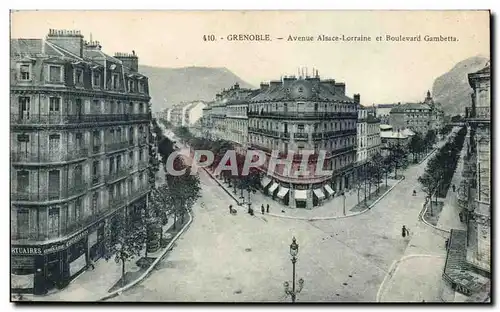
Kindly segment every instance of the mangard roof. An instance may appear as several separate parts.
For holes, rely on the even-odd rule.
[[[400,132],[388,131],[384,132],[380,132],[380,134],[381,138],[398,139],[404,139],[408,138],[407,136]]]
[[[391,113],[395,112],[397,113],[401,112],[405,112],[406,110],[413,109],[426,110],[430,110],[430,108],[427,104],[415,103],[405,103],[407,104],[402,104],[395,107],[391,109]]]

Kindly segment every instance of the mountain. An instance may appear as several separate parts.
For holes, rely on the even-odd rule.
[[[172,106],[177,103],[198,100],[210,101],[215,99],[215,95],[223,89],[227,89],[239,82],[240,88],[255,88],[243,80],[226,68],[197,67],[167,68],[139,65],[139,73],[146,75],[149,79],[149,84],[152,107],[152,111],[156,112]]]
[[[432,90],[433,101],[440,102],[445,113],[450,115],[465,114],[465,107],[471,106],[471,97],[472,89],[469,84],[467,74],[473,72],[477,71],[485,67],[488,60],[489,59],[482,56],[476,56],[464,60],[455,65],[450,71],[435,79]]]

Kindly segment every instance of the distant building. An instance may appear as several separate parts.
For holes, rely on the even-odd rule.
[[[399,146],[404,148],[408,146],[409,142],[409,137],[405,135],[400,131],[381,131],[380,133],[381,145],[381,151],[382,156],[388,156],[390,148],[394,146]]]
[[[363,176],[363,170],[364,166],[375,154],[380,153],[381,142],[380,137],[380,120],[374,116],[375,112],[373,109],[359,105],[358,108],[357,133],[357,151],[356,149],[357,173],[358,179]]]
[[[45,39],[11,39],[10,59],[11,83],[10,87],[11,205],[11,288],[13,292],[44,294],[51,290],[63,288],[88,268],[88,264],[103,257],[107,251],[105,241],[114,244],[117,238],[110,234],[116,216],[125,214],[130,221],[139,218],[146,205],[150,187],[147,171],[149,164],[149,133],[151,118],[148,78],[138,72],[138,56],[133,52],[129,54],[119,53],[112,56],[105,54],[98,42],[86,42],[79,31],[51,29]]]
[[[401,104],[391,109],[389,123],[393,128],[396,131],[400,130],[401,131],[407,128],[411,129],[415,132],[419,132],[425,134],[430,129],[431,125],[431,108],[427,104],[415,103],[408,103],[404,104]]]

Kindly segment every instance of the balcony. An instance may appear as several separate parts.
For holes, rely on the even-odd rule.
[[[354,146],[348,146],[350,147],[339,148],[332,151],[331,155],[335,156],[338,155],[343,154],[347,152],[351,152],[356,150],[355,149]]]
[[[342,136],[352,135],[356,135],[357,133],[356,129],[350,129],[348,130],[341,130],[325,132],[324,134],[325,138],[337,137]]]
[[[142,170],[148,168],[149,164],[148,162],[139,162],[138,165],[138,170]]]
[[[118,142],[110,143],[106,145],[106,152],[119,151],[117,150],[127,149],[129,146],[129,142],[127,141],[123,141],[125,142]]]
[[[260,112],[249,111],[248,114],[249,117],[275,118],[278,119],[297,119],[301,120],[306,119],[318,120],[327,119],[337,119],[341,118],[346,119],[357,119],[357,112],[295,112]]]
[[[150,114],[146,113],[138,114],[30,114],[25,113],[21,114],[10,114],[10,124],[25,125],[52,124],[55,125],[63,124],[86,123],[115,122],[131,121],[146,120],[150,120]]]
[[[490,120],[490,107],[488,106],[481,106],[479,107],[467,107],[466,110],[466,119],[471,122],[479,122],[484,121],[489,122]]]
[[[99,175],[95,175],[97,176],[93,176],[91,180],[92,186],[99,185],[97,184],[103,183],[104,179],[103,180],[103,176]]]
[[[96,144],[98,145],[94,145],[92,149],[92,154],[98,154],[102,152],[102,149],[101,144]]]
[[[42,202],[60,200],[64,199],[84,193],[88,189],[89,185],[83,182],[81,183],[75,184],[68,188],[57,191],[47,191],[43,192],[29,191],[17,191],[11,192],[11,200],[14,201],[37,202]]]
[[[58,153],[54,152],[40,152],[36,153],[16,152],[11,152],[11,163],[49,163],[64,162],[88,157],[88,149],[84,148],[72,150],[63,151]]]
[[[130,171],[128,168],[122,168],[120,169],[115,171],[111,173],[106,176],[106,182],[108,182],[108,183],[125,177],[129,175]]]
[[[262,129],[251,127],[249,127],[248,130],[249,133],[254,133],[259,134],[276,137],[278,138],[283,134],[278,131],[272,130]]]
[[[307,133],[298,132],[293,134],[293,138],[297,140],[308,140],[309,136],[309,134]]]
[[[315,140],[321,140],[323,137],[323,133],[318,133],[314,132],[316,133],[312,133],[312,139]]]

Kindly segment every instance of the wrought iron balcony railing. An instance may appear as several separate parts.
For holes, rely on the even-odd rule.
[[[116,151],[119,150],[128,148],[130,146],[128,141],[123,141],[125,142],[120,142],[108,143],[106,146],[106,152]]]
[[[357,118],[357,112],[319,112],[321,111],[313,112],[261,112],[249,111],[248,114],[249,117],[262,117],[275,118],[298,119],[327,119],[338,118],[353,119]]]
[[[299,133],[293,133],[294,140],[295,139],[307,139],[309,138],[309,134],[307,133],[303,133],[297,132]]]
[[[489,121],[490,119],[490,107],[488,106],[479,106],[477,107],[467,107],[466,110],[466,117],[468,121]]]
[[[10,120],[11,124],[34,124],[62,124],[85,123],[108,122],[131,121],[146,120],[150,120],[150,114],[146,113],[136,114],[37,114],[23,113],[21,114],[10,114]]]
[[[57,152],[53,151],[33,152],[20,152],[16,151],[11,153],[11,161],[17,163],[46,163],[63,162],[88,157],[89,153],[87,148],[81,148],[79,149],[71,150],[71,149],[63,151]]]
[[[56,191],[15,191],[11,192],[11,199],[14,201],[39,202],[52,201],[56,200],[60,200],[83,193],[88,189],[89,185],[83,182],[69,186],[71,187],[66,188]]]
[[[120,169],[115,171],[111,173],[106,176],[106,182],[110,182],[127,176],[128,174],[129,176],[130,170],[127,168],[122,168]]]

